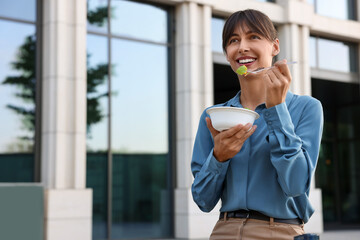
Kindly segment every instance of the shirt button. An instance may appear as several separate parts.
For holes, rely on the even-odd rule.
[[[270,125],[272,125],[272,122],[270,121],[267,123]]]

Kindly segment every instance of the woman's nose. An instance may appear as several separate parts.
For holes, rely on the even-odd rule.
[[[238,51],[240,53],[248,52],[249,50],[249,46],[246,40],[243,40],[239,42],[239,46]]]

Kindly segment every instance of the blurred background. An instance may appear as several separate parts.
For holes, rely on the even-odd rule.
[[[246,0],[161,0],[155,1],[97,0],[0,0],[0,235],[0,239],[89,239],[207,239],[218,217],[219,204],[211,213],[201,213],[193,202],[190,189],[192,181],[190,166],[192,147],[201,113],[206,107],[231,99],[239,90],[239,84],[222,51],[221,43],[222,29],[226,19],[232,12],[249,8],[257,9],[268,15],[274,23],[279,33],[281,52],[277,58],[299,63],[290,67],[293,75],[291,90],[297,94],[311,95],[323,103],[325,124],[318,164],[309,196],[316,211],[305,229],[310,232],[321,233],[360,230],[360,78],[359,74],[360,12],[360,0],[286,0],[268,1]]]

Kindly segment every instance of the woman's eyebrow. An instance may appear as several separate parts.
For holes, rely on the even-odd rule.
[[[252,30],[247,31],[245,34],[260,34]]]

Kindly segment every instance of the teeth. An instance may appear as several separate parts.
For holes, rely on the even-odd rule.
[[[237,61],[241,64],[247,63],[255,61],[255,59],[245,59]]]

